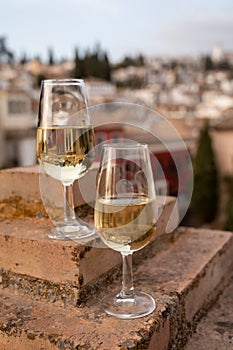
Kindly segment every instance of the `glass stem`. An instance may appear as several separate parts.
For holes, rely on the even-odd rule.
[[[123,269],[122,284],[122,288],[120,293],[120,297],[123,298],[133,298],[135,293],[134,292],[133,280],[132,261],[132,254],[123,254],[122,252],[123,264]]]
[[[64,193],[64,220],[65,222],[69,222],[75,220],[76,218],[74,208],[73,189],[73,183],[63,183]]]

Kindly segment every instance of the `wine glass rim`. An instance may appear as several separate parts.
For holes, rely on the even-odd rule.
[[[84,84],[84,80],[82,79],[76,78],[78,79],[74,78],[59,78],[57,79],[48,79],[42,80],[43,84],[52,84],[50,85],[57,84]]]
[[[145,149],[149,147],[148,146],[147,144],[137,143],[116,143],[118,142],[114,143],[113,142],[109,143],[103,144],[103,147],[106,148],[123,149],[128,149],[141,148]]]

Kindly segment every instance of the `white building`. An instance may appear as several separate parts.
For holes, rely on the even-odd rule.
[[[0,132],[1,136],[0,155],[0,167],[17,165],[22,166],[36,163],[36,137],[35,139],[36,117],[32,111],[32,105],[30,96],[25,92],[10,90],[0,90]]]
[[[85,83],[87,94],[89,104],[101,103],[105,102],[109,102],[113,101],[116,97],[117,91],[116,92],[116,87],[114,84],[104,80],[95,78],[90,79],[90,78],[85,80]]]

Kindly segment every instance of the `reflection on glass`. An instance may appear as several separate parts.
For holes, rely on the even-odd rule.
[[[136,144],[128,144],[122,145],[117,143],[115,144],[104,145],[101,156],[97,186],[97,195],[95,209],[95,225],[102,240],[110,248],[120,252],[123,258],[123,276],[122,289],[118,295],[109,295],[102,300],[101,307],[109,314],[121,318],[135,318],[144,316],[152,312],[155,308],[155,301],[150,295],[144,292],[135,291],[133,286],[132,263],[132,256],[133,252],[141,249],[147,245],[151,240],[155,230],[157,215],[157,205],[149,153],[147,145]]]
[[[94,134],[89,114],[88,113],[84,81],[77,79],[62,79],[58,80],[46,80],[42,82],[39,109],[39,113],[37,133],[37,157],[42,167],[49,176],[62,182],[64,190],[64,217],[63,222],[56,226],[55,230],[49,234],[49,238],[60,239],[75,239],[89,236],[94,233],[94,228],[86,224],[81,224],[77,219],[74,211],[73,196],[73,184],[75,180],[80,178],[86,174],[92,164],[94,157]]]

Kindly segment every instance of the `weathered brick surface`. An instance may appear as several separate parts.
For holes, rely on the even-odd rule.
[[[223,274],[225,277],[231,270],[233,266],[233,251],[231,247],[231,241],[227,241],[227,234],[220,231],[219,233],[213,236],[211,231],[200,230],[200,235],[203,231],[202,243],[205,240],[204,246],[209,245],[216,249],[216,253],[214,256],[210,256],[210,260],[208,264],[203,264],[203,266],[200,266],[200,274],[199,282],[196,286],[195,280],[191,284],[191,289],[188,296],[185,299],[185,315],[187,320],[191,322],[194,316],[204,303],[207,295],[210,295],[221,282]],[[203,261],[201,258],[207,253],[205,248],[202,245],[199,249],[199,261]],[[226,240],[224,244],[224,250],[223,248],[224,236]],[[218,236],[222,238],[222,243],[218,238]],[[229,233],[230,237],[233,234]]]
[[[58,203],[62,203],[63,198],[62,193],[62,187],[61,183],[44,174],[41,170],[39,165],[33,165],[35,166],[30,166],[0,170],[0,201],[9,198],[21,198],[24,202],[40,202],[45,194],[49,191],[49,195]],[[95,197],[95,188],[97,168],[94,165],[93,168],[82,178],[74,183],[74,190],[75,194],[74,198],[76,206],[93,201]]]
[[[0,273],[3,285],[16,289],[23,289],[29,293],[38,294],[45,298],[54,299],[62,299],[63,301],[75,303],[80,302],[81,294],[89,284],[95,283],[101,275],[110,271],[121,263],[121,259],[120,255],[112,250],[82,245],[72,240],[66,241],[59,241],[48,239],[47,234],[52,228],[51,222],[47,219],[43,218],[16,218],[0,222]],[[164,225],[162,224],[157,227],[158,237],[163,231]],[[138,254],[145,255],[149,247]],[[170,207],[172,202],[168,202],[168,209],[172,206]],[[166,209],[165,214],[169,215],[169,210]],[[166,220],[162,219],[161,222]]]
[[[39,182],[39,166],[29,166],[25,167],[6,169],[0,171],[0,200],[8,197],[12,195],[19,196],[32,201],[40,199]]]
[[[156,240],[151,246],[147,258],[141,261],[136,258],[135,269],[135,284],[137,288],[150,291],[157,301],[157,310],[151,315],[144,318],[130,321],[119,320],[104,314],[99,308],[99,299],[111,290],[120,290],[120,278],[116,279],[109,285],[104,283],[101,290],[97,292],[79,308],[70,306],[63,307],[59,304],[33,299],[24,295],[11,292],[7,288],[1,290],[0,344],[8,345],[2,350],[12,349],[23,350],[31,347],[35,350],[48,349],[109,349],[109,345],[113,349],[167,349],[172,344],[176,349],[181,349],[181,339],[185,342],[187,332],[190,326],[190,319],[187,313],[187,305],[194,291],[200,292],[199,285],[204,284],[213,286],[211,292],[207,288],[201,298],[204,303],[212,297],[213,291],[219,282],[219,278],[215,279],[215,274],[210,273],[220,258],[223,280],[225,272],[230,268],[229,258],[233,252],[233,242],[232,233],[206,230],[180,229],[161,245],[159,251],[156,250]],[[204,306],[197,304],[195,311],[197,312]],[[27,345],[23,347],[20,343],[24,344],[24,339]]]
[[[43,297],[51,299],[59,299],[75,303],[80,299],[79,293],[81,289],[91,282],[95,281],[102,275],[121,262],[120,256],[115,252],[109,249],[92,248],[81,245],[73,241],[58,241],[52,240],[47,237],[47,233],[52,227],[48,219],[15,219],[10,221],[0,222],[0,273],[2,277],[2,283],[6,286],[10,286],[15,289],[22,289],[33,294],[39,294]]]
[[[226,277],[233,266],[233,240],[232,233],[204,229],[180,228],[168,234],[163,234],[175,200],[167,198],[163,214],[159,220],[155,238],[150,245],[134,256],[134,276],[136,288],[149,291],[156,298],[157,308],[153,314],[141,319],[125,321],[108,316],[100,310],[99,300],[111,290],[119,291],[121,283],[118,267],[121,260],[120,254],[108,249],[95,248],[72,241],[56,241],[48,239],[45,233],[53,226],[43,210],[38,183],[38,167],[27,167],[0,172],[0,346],[0,350],[27,350],[86,349],[90,350],[139,349],[159,350],[172,349],[181,349],[192,330],[192,324],[196,323],[200,313],[207,308],[224,285]],[[76,198],[78,205],[83,203],[77,188]],[[81,191],[92,188],[86,183]],[[89,200],[93,200],[91,190]],[[56,185],[53,189],[56,196]]]
[[[1,327],[0,328],[0,344],[9,346],[1,349],[4,350],[25,350],[26,347],[21,347],[26,343],[29,349],[39,350],[44,349],[112,349],[128,349],[135,348],[136,343],[142,348],[144,342],[146,349],[150,338],[150,333],[152,333],[155,326],[158,327],[155,322],[159,325],[162,319],[161,312],[161,305],[158,306],[157,313],[151,317],[146,317],[138,320],[126,321],[108,317],[99,310],[99,306],[95,298],[95,303],[78,308],[62,308],[57,305],[33,300],[20,295],[9,296],[6,290],[2,292],[0,304],[3,311],[0,316]],[[14,315],[11,311],[14,310]]]
[[[233,272],[231,275],[231,279],[229,279],[229,283],[217,301],[208,313],[208,314],[204,316],[200,323],[199,323],[195,332],[185,347],[185,350],[211,350],[215,349],[220,350],[233,350]]]
[[[47,235],[53,226],[51,221],[46,217],[41,200],[39,185],[39,166],[4,170],[0,175],[0,221],[0,273],[3,285],[29,293],[53,300],[61,299],[65,302],[71,302],[75,304],[85,297],[90,283],[95,283],[99,277],[120,264],[121,256],[112,250],[81,245],[80,242],[68,241],[58,241],[49,239]],[[174,205],[174,198],[168,197],[163,203],[164,209],[158,223],[155,236],[159,236],[165,231],[165,227]],[[52,196],[56,191],[56,183],[50,182],[47,190]],[[83,193],[86,187],[88,193],[93,186],[85,184],[80,186]],[[79,184],[75,183],[76,198],[80,197]],[[89,199],[93,200],[93,195],[89,195]],[[94,177],[94,169],[91,176]],[[90,206],[89,210],[94,214]],[[77,207],[78,211],[83,208]]]

